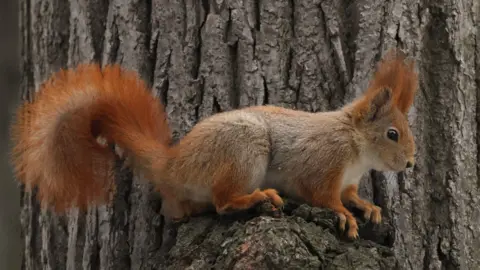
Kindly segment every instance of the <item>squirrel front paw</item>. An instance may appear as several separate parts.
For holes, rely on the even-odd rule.
[[[345,231],[345,226],[348,222],[348,228],[349,226],[347,233],[348,238],[352,239],[356,239],[359,237],[358,230],[358,226],[355,218],[349,213],[347,213],[337,212],[337,216],[339,217],[339,227],[342,233],[343,232]]]
[[[381,223],[382,218],[381,217],[381,208],[375,205],[370,203],[366,203],[366,204],[364,207],[364,216],[365,220],[369,220],[373,222],[371,223],[377,224]]]
[[[369,220],[373,222],[371,223],[377,224],[381,222],[381,208],[367,201],[360,198],[358,194],[358,185],[349,185],[342,193],[342,201],[346,203],[351,203],[357,208],[363,211],[365,220]]]

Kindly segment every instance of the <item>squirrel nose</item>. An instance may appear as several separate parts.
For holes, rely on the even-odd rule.
[[[413,158],[412,160],[408,160],[406,166],[406,168],[410,168],[413,167],[414,163]]]

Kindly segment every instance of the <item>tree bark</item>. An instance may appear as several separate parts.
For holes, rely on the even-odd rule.
[[[152,87],[153,93],[163,98],[175,138],[181,138],[198,120],[217,112],[253,105],[270,104],[310,111],[325,111],[339,108],[364,90],[378,60],[390,48],[399,47],[416,59],[420,77],[420,88],[409,116],[417,144],[417,163],[413,171],[406,174],[373,173],[362,181],[362,194],[383,208],[384,222],[375,227],[360,220],[360,240],[351,243],[338,235],[336,217],[329,211],[289,202],[281,218],[254,211],[233,217],[204,215],[179,226],[176,241],[168,254],[162,254],[165,223],[159,213],[161,201],[151,190],[151,185],[135,177],[127,170],[118,172],[117,182],[118,190],[112,203],[91,209],[86,214],[73,210],[63,217],[40,211],[34,194],[22,193],[23,269],[30,269],[318,269],[475,269],[480,263],[479,168],[480,135],[477,123],[480,118],[479,92],[480,76],[480,4],[477,0],[454,1],[389,0],[337,1],[256,0],[108,1],[86,0],[20,0],[20,11],[22,86],[23,99],[30,100],[32,92],[54,71],[86,61],[115,62],[138,71]]]
[[[13,179],[13,174],[8,162],[9,146],[9,121],[13,111],[20,101],[18,89],[20,81],[20,74],[18,66],[19,62],[19,42],[18,29],[14,27],[18,20],[18,5],[17,1],[11,0],[4,0],[0,9],[0,37],[2,37],[0,44],[0,87],[1,91],[0,108],[0,157],[2,161],[0,163],[0,174],[3,178],[0,182],[0,261],[3,268],[10,269],[19,269],[21,264],[21,256],[20,221],[18,218],[20,211],[19,199],[20,201],[20,191],[17,184]]]

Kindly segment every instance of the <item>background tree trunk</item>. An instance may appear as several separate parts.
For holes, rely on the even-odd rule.
[[[55,70],[86,61],[116,62],[137,70],[152,85],[154,93],[163,97],[176,138],[182,137],[199,119],[214,113],[240,107],[267,103],[311,111],[324,111],[338,108],[358,95],[366,86],[375,64],[388,48],[400,47],[417,60],[420,77],[420,89],[410,116],[418,148],[416,168],[406,175],[372,173],[362,184],[362,193],[382,207],[385,219],[382,225],[374,228],[362,223],[361,240],[353,243],[337,239],[336,220],[330,212],[289,204],[282,218],[255,214],[229,218],[206,214],[180,226],[176,243],[166,258],[161,255],[163,220],[158,213],[162,202],[151,192],[151,185],[139,181],[127,171],[118,173],[118,192],[112,204],[90,209],[85,215],[73,210],[64,217],[40,212],[34,194],[22,193],[23,263],[25,269],[207,269],[317,268],[334,269],[473,269],[480,264],[479,155],[480,140],[478,135],[480,66],[480,3],[475,0],[456,1],[382,0],[328,0],[306,1],[284,0],[188,0],[178,1],[156,0],[135,1],[59,0],[20,0],[20,11],[22,86],[23,99],[30,99],[30,93]]]
[[[12,171],[9,165],[8,159],[9,147],[9,126],[11,113],[19,102],[18,90],[20,79],[20,73],[18,68],[19,60],[18,39],[19,41],[18,28],[14,27],[18,24],[18,2],[14,0],[4,0],[1,5],[0,12],[0,35],[1,39],[0,46],[0,119],[0,174],[2,179],[0,183],[0,261],[1,268],[10,269],[19,269],[21,264],[21,241],[20,237],[21,229],[19,216],[20,210],[20,191],[17,184],[13,179]]]

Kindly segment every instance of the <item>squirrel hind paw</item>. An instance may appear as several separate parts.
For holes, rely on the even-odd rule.
[[[282,198],[278,195],[278,191],[274,189],[267,189],[263,191],[268,197],[270,201],[275,207],[279,208],[283,208],[284,204],[284,202]]]
[[[216,205],[217,213],[222,214],[242,210],[246,210],[251,208],[260,203],[265,202],[270,202],[276,207],[283,207],[284,203],[282,199],[278,194],[278,192],[274,189],[266,189],[264,190],[256,189],[250,194],[239,196],[234,197],[226,203],[222,205]]]

